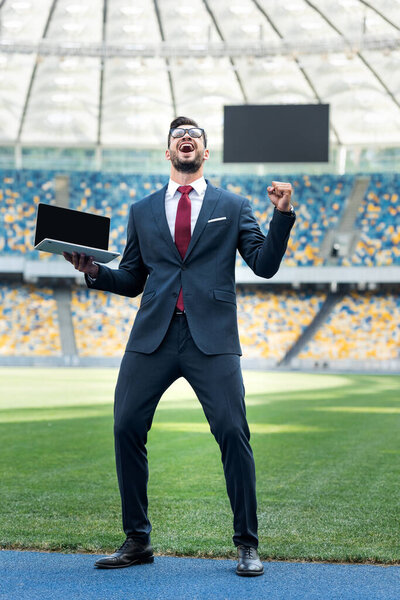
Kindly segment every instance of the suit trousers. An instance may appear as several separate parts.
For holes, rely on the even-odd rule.
[[[167,333],[158,349],[150,354],[129,351],[124,354],[121,364],[115,392],[114,419],[115,450],[117,474],[121,498],[123,526],[126,535],[145,543],[150,542],[151,524],[148,517],[148,499],[147,495],[148,469],[146,443],[156,407],[163,393],[177,378],[184,377],[193,388],[201,404],[213,434],[220,448],[228,495],[233,513],[234,543],[258,547],[257,526],[256,482],[254,458],[249,442],[250,436],[244,400],[244,389],[239,354],[206,355],[199,350],[191,337],[185,314],[173,316]]]

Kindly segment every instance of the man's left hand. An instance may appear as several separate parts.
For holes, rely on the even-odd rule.
[[[272,185],[267,188],[269,198],[278,210],[285,212],[289,212],[291,205],[291,198],[293,190],[292,185],[289,183],[276,181],[272,181]]]

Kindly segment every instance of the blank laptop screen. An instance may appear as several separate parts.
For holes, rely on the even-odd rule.
[[[39,203],[38,207],[35,240],[35,246],[46,238],[108,250],[110,222],[110,218],[65,208]]]

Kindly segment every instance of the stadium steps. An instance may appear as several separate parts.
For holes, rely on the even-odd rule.
[[[62,351],[64,357],[73,357],[77,356],[77,349],[73,326],[71,312],[70,308],[71,304],[71,290],[66,288],[54,288],[54,295],[57,305],[59,326]]]
[[[321,308],[309,325],[303,332],[281,360],[278,364],[280,366],[289,366],[292,359],[296,357],[321,326],[328,318],[336,304],[342,299],[345,294],[344,292],[338,292],[334,293],[330,292],[327,297]]]
[[[358,211],[369,185],[370,180],[370,176],[362,176],[356,178],[351,194],[347,199],[343,214],[339,224],[336,230],[329,230],[324,239],[321,248],[321,255],[327,265],[335,265],[339,260],[335,257],[331,256],[332,249],[337,243],[340,256],[351,256],[359,239],[360,233],[355,227],[355,222],[358,215]]]

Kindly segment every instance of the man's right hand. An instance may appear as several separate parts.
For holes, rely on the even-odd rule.
[[[95,257],[91,256],[87,257],[84,253],[78,254],[76,251],[71,254],[64,252],[63,253],[64,258],[73,265],[75,269],[79,271],[89,275],[93,278],[97,277],[99,270],[99,266],[93,263]]]

